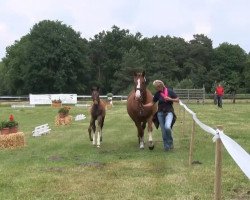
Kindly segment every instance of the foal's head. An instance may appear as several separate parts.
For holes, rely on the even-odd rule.
[[[94,104],[99,104],[100,100],[99,93],[99,87],[93,87],[92,90],[92,99]]]
[[[141,73],[136,73],[135,71],[134,75],[135,91],[135,95],[138,100],[141,96],[143,92],[144,90],[145,92],[146,86],[146,82],[145,73],[144,71]]]

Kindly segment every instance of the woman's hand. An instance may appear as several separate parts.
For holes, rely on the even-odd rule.
[[[179,102],[179,98],[178,97],[174,99],[168,96],[164,97],[165,101]]]
[[[172,101],[172,98],[168,96],[166,96],[164,97],[165,101]]]
[[[146,104],[142,104],[144,108],[145,107],[150,107],[154,105],[154,103],[152,102]]]

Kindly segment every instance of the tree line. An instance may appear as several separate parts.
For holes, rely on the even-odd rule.
[[[90,94],[90,90],[92,86],[100,86],[102,94],[110,93],[127,95],[131,89],[133,84],[133,72],[145,70],[149,86],[152,90],[152,81],[155,79],[160,79],[164,81],[166,85],[175,88],[200,88],[205,87],[206,92],[213,92],[215,85],[219,82],[223,84],[228,93],[250,93],[250,53],[246,53],[239,45],[234,45],[227,42],[220,44],[217,48],[213,48],[212,40],[203,34],[199,34],[193,35],[193,39],[186,42],[183,38],[166,36],[143,37],[140,32],[133,34],[128,30],[114,26],[108,31],[103,31],[88,40],[81,37],[81,33],[76,31],[71,27],[59,21],[43,20],[33,26],[28,34],[22,37],[6,48],[6,55],[0,63],[0,95],[21,95],[49,93],[65,93]]]

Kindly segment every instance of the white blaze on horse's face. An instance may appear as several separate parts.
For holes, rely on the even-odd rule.
[[[136,99],[139,99],[141,95],[140,92],[140,86],[141,88],[140,83],[140,79],[138,79],[137,82],[136,90],[135,95]]]

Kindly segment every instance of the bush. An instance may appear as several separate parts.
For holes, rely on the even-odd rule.
[[[69,106],[65,106],[61,108],[58,110],[58,113],[63,115],[66,116],[69,114],[70,107]]]
[[[113,94],[111,93],[107,93],[107,97],[113,97]]]
[[[0,130],[4,128],[8,128],[8,121],[4,120],[2,122],[1,120],[0,126]]]

